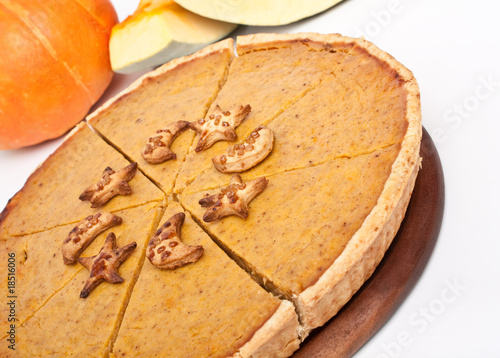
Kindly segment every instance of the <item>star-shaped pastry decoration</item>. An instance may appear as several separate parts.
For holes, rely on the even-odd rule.
[[[142,153],[143,158],[150,164],[158,164],[171,159],[176,159],[176,154],[170,150],[170,147],[176,138],[189,127],[189,122],[185,121],[178,121],[168,125],[166,128],[157,130],[155,134],[150,137],[143,150]]]
[[[137,170],[137,163],[133,163],[116,172],[108,166],[104,171],[101,179],[95,184],[88,187],[78,198],[83,201],[88,201],[92,204],[92,208],[100,207],[104,205],[116,195],[128,195],[132,193],[132,191],[128,183],[135,175]]]
[[[199,204],[207,209],[203,217],[204,222],[209,222],[217,220],[227,216],[234,215],[238,216],[244,219],[248,218],[248,204],[267,187],[269,181],[265,177],[261,177],[246,183],[244,183],[240,175],[236,174],[231,177],[229,185],[221,189],[221,193],[212,195],[207,195],[199,201]]]
[[[126,260],[133,252],[137,246],[136,241],[119,248],[116,247],[116,237],[114,233],[109,233],[102,248],[98,254],[92,257],[79,258],[78,261],[90,271],[90,276],[86,282],[83,289],[80,294],[80,298],[87,298],[92,290],[99,285],[103,280],[111,283],[120,283],[124,281],[124,279],[118,275],[117,270],[120,264]]]
[[[181,241],[180,231],[185,218],[185,214],[180,212],[168,219],[157,231],[149,243],[146,255],[152,264],[162,269],[174,269],[197,261],[202,255],[204,251],[203,246],[199,245],[187,245]]]
[[[195,149],[196,152],[202,151],[210,147],[215,143],[222,140],[227,141],[234,141],[238,138],[235,132],[235,128],[240,125],[251,110],[251,105],[240,106],[224,112],[217,104],[211,114],[204,119],[200,119],[189,124],[190,128],[196,131],[200,135],[199,140]]]

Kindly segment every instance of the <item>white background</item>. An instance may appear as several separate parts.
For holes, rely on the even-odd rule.
[[[364,36],[389,53],[413,71],[420,85],[424,126],[430,133],[438,149],[444,169],[446,190],[446,205],[442,230],[430,261],[416,287],[390,321],[357,353],[355,357],[500,357],[500,233],[496,225],[500,220],[500,11],[500,3],[489,0],[347,0],[321,14],[288,26],[278,27],[239,27],[237,34],[260,32],[294,32],[311,31],[325,33],[339,33],[351,36]],[[29,175],[60,143],[60,139],[25,149],[0,152],[0,209],[20,189]],[[135,10],[139,0],[113,0],[121,21]],[[108,96],[130,81],[131,77],[117,76]]]

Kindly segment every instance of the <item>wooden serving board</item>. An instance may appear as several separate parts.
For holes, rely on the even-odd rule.
[[[411,291],[421,275],[429,259],[435,245],[440,230],[444,208],[444,178],[439,156],[430,135],[424,130],[421,148],[422,168],[417,177],[415,186],[406,215],[396,236],[381,262],[371,277],[342,309],[339,313],[323,326],[314,330],[292,357],[296,358],[325,358],[350,357],[370,339],[391,317]]]

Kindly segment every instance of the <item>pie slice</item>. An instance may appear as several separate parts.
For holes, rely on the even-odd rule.
[[[101,210],[112,212],[144,204],[150,202],[163,202],[165,195],[139,171],[135,175],[128,183],[132,190],[132,194],[116,196],[103,206],[99,208],[92,208],[90,203],[79,200],[80,194],[88,187],[101,179],[104,170],[109,167],[116,171],[120,170],[130,164],[123,156],[107,144],[83,122],[69,135],[65,141],[28,179],[25,185],[10,201],[0,216],[0,236],[2,241],[11,236],[18,236],[30,234],[46,230],[57,226],[79,222],[89,215],[94,214]]]
[[[298,346],[298,321],[292,304],[287,301],[281,301],[264,290],[231,260],[187,215],[181,230],[182,241],[189,245],[202,245],[204,249],[203,256],[197,261],[173,270],[161,270],[146,260],[133,292],[113,349],[113,357],[132,357],[139,353],[143,356],[174,357],[252,357],[289,356]],[[160,223],[162,223],[183,210],[178,203],[170,203]]]
[[[170,124],[180,121],[195,121],[205,116],[206,112],[226,78],[228,68],[233,56],[233,40],[228,39],[208,47],[192,55],[172,61],[139,79],[126,90],[88,117],[89,124],[109,140],[112,144],[133,161],[166,192],[171,192],[180,166],[195,136],[194,131],[184,131],[174,140],[170,148],[176,157],[165,162],[151,165],[146,162],[142,155],[143,150],[149,139],[159,135],[156,131],[164,129]]]
[[[354,42],[339,35],[300,34],[292,35],[263,34],[239,37],[237,41],[238,55],[231,64],[227,80],[207,114],[210,115],[218,105],[223,111],[230,111],[239,106],[251,105],[251,111],[243,122],[236,130],[238,141],[245,139],[255,128],[268,123],[318,85],[326,78],[333,75],[337,66],[343,62],[349,52],[354,46]],[[228,145],[235,144],[223,141],[218,142],[201,154],[194,150],[197,143],[196,139],[180,171],[176,184],[175,192],[179,192],[201,172],[211,166],[211,158],[224,152]]]
[[[104,282],[97,286],[86,299],[80,298],[80,293],[89,276],[89,271],[79,264],[68,267],[62,263],[60,245],[65,236],[61,237],[55,236],[61,233],[59,228],[28,237],[27,256],[23,263],[19,263],[17,296],[19,304],[17,311],[19,315],[16,330],[17,340],[15,353],[19,356],[39,357],[52,356],[90,356],[94,357],[107,356],[115,337],[133,287],[142,266],[147,242],[154,231],[163,210],[155,202],[116,213],[123,218],[122,224],[109,230],[116,233],[118,246],[120,247],[135,241],[138,247],[129,258],[120,265],[117,272],[124,279],[124,283],[114,284]],[[82,257],[97,255],[103,244],[108,231],[97,237],[91,245],[82,253]],[[0,356],[8,355],[7,343],[3,337],[0,349]]]

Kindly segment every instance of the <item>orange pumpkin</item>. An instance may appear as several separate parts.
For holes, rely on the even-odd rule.
[[[109,0],[1,0],[0,8],[0,149],[13,149],[35,144],[60,136],[82,119],[108,86],[112,77],[108,46],[111,28],[117,23],[116,13]]]

